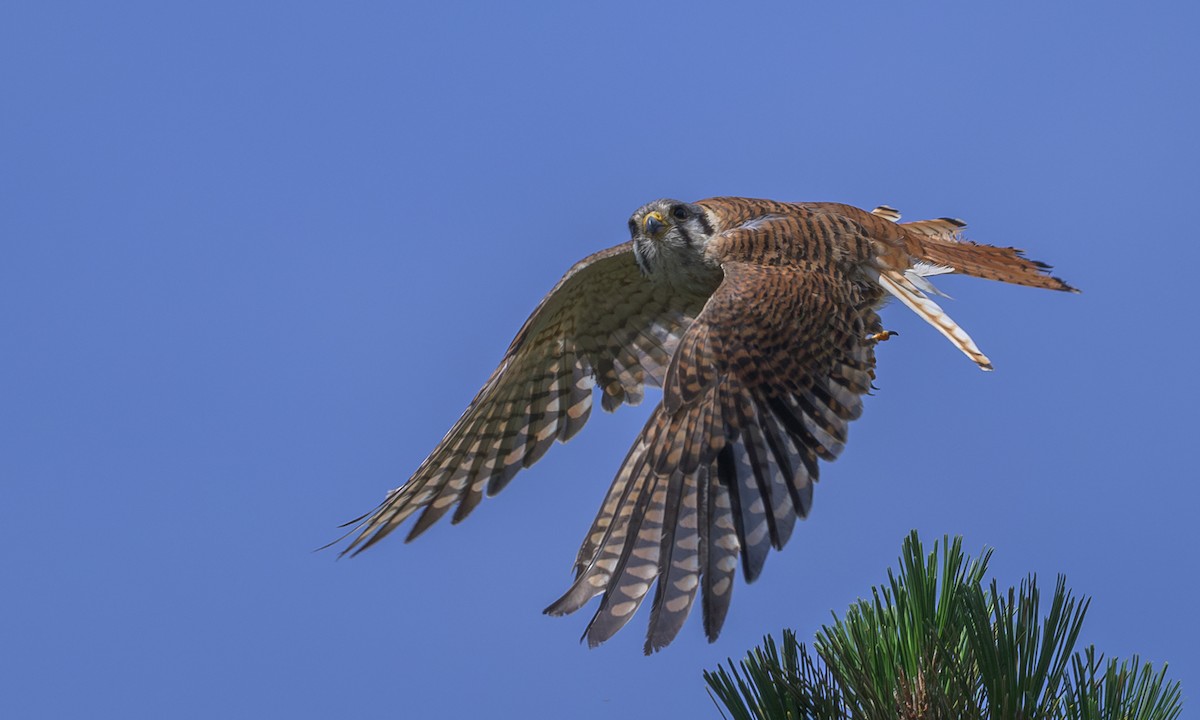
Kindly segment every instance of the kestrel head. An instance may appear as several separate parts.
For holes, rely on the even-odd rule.
[[[705,267],[704,250],[712,236],[713,230],[706,211],[698,205],[671,199],[659,199],[641,207],[631,216],[629,223],[635,258],[643,273],[647,275],[665,274],[690,274]]]

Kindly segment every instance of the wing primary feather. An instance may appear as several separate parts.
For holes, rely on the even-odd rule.
[[[579,552],[575,564],[576,577],[569,589],[557,600],[543,611],[548,615],[562,615],[576,611],[596,595],[602,592],[610,579],[616,553],[608,549],[621,544],[627,536],[629,513],[622,513],[632,497],[635,503],[641,492],[639,486],[645,476],[643,472],[645,454],[640,442],[636,442],[631,448],[599,511]]]
[[[720,452],[714,469],[710,471],[707,485],[706,512],[707,541],[701,545],[705,550],[702,565],[704,571],[702,576],[703,588],[702,600],[705,632],[710,642],[715,641],[723,625],[730,603],[740,547],[734,511],[727,485],[729,478],[722,480],[722,474],[729,475],[733,469],[732,447],[727,445]]]
[[[552,447],[558,435],[556,416],[548,415],[552,407],[557,407],[555,386],[551,385],[549,390],[534,393],[530,400],[528,411],[529,436],[526,446],[526,453],[521,461],[526,469],[535,463]],[[548,378],[553,382],[558,379],[556,365],[551,364],[548,373],[543,370],[543,378]],[[493,495],[503,488],[489,485],[489,495]]]
[[[706,399],[697,406],[695,421],[690,428],[691,432],[684,439],[684,444],[680,455],[679,468],[685,475],[692,475],[701,467],[711,463],[715,456],[715,451],[723,445],[723,434],[717,431],[723,424],[718,411],[720,405],[718,396],[720,391],[719,387],[713,387]]]
[[[405,542],[411,542],[422,534],[447,512],[459,498],[459,494],[467,485],[470,479],[470,473],[459,468],[454,470],[448,479],[444,480],[434,497],[422,506],[423,510],[405,538]]]
[[[787,398],[776,396],[767,401],[775,416],[784,426],[791,435],[799,440],[801,444],[827,459],[832,459],[832,455],[817,441],[804,420],[804,410],[796,404],[788,402]],[[815,457],[811,462],[809,471],[816,471],[817,467]]]
[[[573,438],[584,426],[589,418],[593,402],[593,395],[594,381],[583,357],[575,356],[573,364],[570,391],[568,398],[568,405],[564,413],[562,429],[559,436],[560,440],[565,442]]]
[[[680,473],[673,474],[668,490],[660,564],[663,570],[656,585],[644,651],[647,655],[658,651],[670,643],[682,627],[694,602],[701,570],[700,546],[702,542],[699,507],[699,473]]]
[[[766,509],[766,500],[759,491],[753,467],[743,437],[737,441],[730,444],[732,460],[731,483],[728,487],[739,541],[742,548],[742,559],[746,582],[753,582],[760,573],[771,545],[769,514]],[[723,467],[722,476],[727,475]]]
[[[794,510],[799,517],[803,518],[807,516],[811,508],[813,492],[813,484],[807,470],[809,463],[805,462],[804,453],[797,447],[795,439],[788,435],[777,420],[768,420],[764,425],[764,436],[781,464],[786,470],[788,477],[788,486]],[[811,462],[815,466],[815,456]]]
[[[660,556],[663,540],[666,497],[669,491],[670,477],[656,474],[646,465],[643,471],[646,479],[629,519],[629,530],[600,605],[586,632],[589,646],[594,647],[604,642],[628,623],[660,573]]]
[[[494,450],[494,461],[490,472],[486,475],[477,473],[470,478],[470,482],[452,519],[452,523],[457,523],[464,519],[482,499],[485,491],[490,495],[497,493],[524,467],[523,458],[527,441],[530,421],[527,411],[527,400],[508,398],[500,408],[499,413],[508,417],[505,431]]]
[[[787,477],[780,466],[775,454],[767,442],[760,424],[764,418],[746,428],[744,435],[747,441],[746,447],[758,486],[758,493],[767,506],[765,514],[768,521],[771,545],[777,549],[782,549],[790,538],[796,518],[788,485]]]

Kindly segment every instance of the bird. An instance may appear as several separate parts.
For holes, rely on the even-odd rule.
[[[344,525],[352,538],[341,554],[358,554],[417,516],[406,537],[410,542],[450,511],[456,524],[559,442],[569,441],[586,424],[596,394],[605,412],[642,402],[647,387],[661,388],[661,398],[628,452],[575,558],[573,583],[545,612],[551,615],[571,614],[601,596],[583,637],[594,648],[623,628],[653,589],[644,653],[661,651],[676,637],[699,595],[706,638],[715,642],[725,621],[739,564],[747,584],[759,577],[770,548],[783,549],[798,519],[808,516],[821,464],[837,458],[875,380],[875,347],[895,334],[883,329],[878,311],[888,298],[896,298],[935,328],[981,369],[992,370],[992,362],[934,300],[931,276],[954,273],[1058,291],[1079,292],[1016,249],[966,241],[963,221],[947,218],[902,223],[899,212],[885,205],[870,211],[839,203],[717,197],[691,202],[660,198],[639,208],[628,221],[630,240],[588,256],[570,268],[522,325],[498,366],[458,420],[411,476],[374,510]]]

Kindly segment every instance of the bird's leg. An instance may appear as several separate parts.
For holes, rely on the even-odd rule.
[[[879,332],[872,334],[867,337],[867,340],[877,343],[885,341],[893,337],[899,336],[899,332],[884,330]]]

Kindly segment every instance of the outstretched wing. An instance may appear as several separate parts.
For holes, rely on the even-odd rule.
[[[556,440],[567,441],[585,424],[592,406],[593,386],[600,387],[602,408],[613,411],[623,403],[639,404],[645,385],[660,386],[674,348],[715,287],[686,290],[653,283],[641,275],[628,242],[590,256],[573,266],[537,307],[516,336],[500,364],[454,426],[404,485],[390,492],[380,507],[353,522],[355,537],[344,552],[359,552],[380,540],[417,511],[423,511],[406,538],[411,541],[457,504],[452,522],[463,520],[480,501],[484,492],[495,494],[521,469],[533,465]]]
[[[726,262],[725,280],[681,339],[665,378],[663,399],[626,458],[577,558],[575,584],[546,612],[560,614],[575,611],[598,593],[604,597],[585,634],[591,645],[599,644],[620,630],[655,585],[646,652],[656,651],[672,641],[691,609],[698,589],[703,597],[705,632],[715,640],[726,614],[739,555],[748,582],[758,577],[770,547],[783,548],[797,518],[808,515],[819,459],[834,460],[846,441],[848,423],[861,414],[861,395],[870,390],[874,366],[873,335],[880,325],[872,306],[878,295],[830,267],[811,263],[774,267]]]

